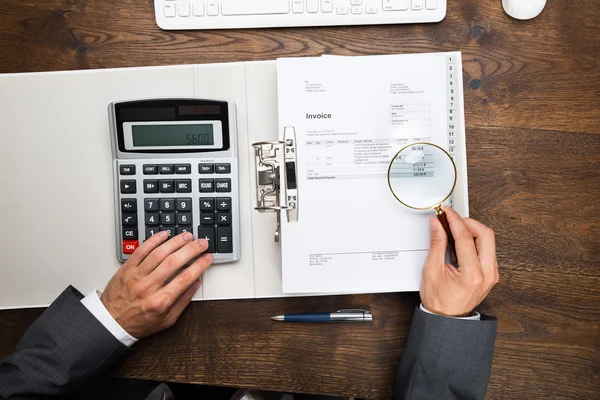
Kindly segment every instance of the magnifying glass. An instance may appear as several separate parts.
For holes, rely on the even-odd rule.
[[[432,143],[422,142],[416,142],[408,145],[399,150],[390,163],[388,170],[388,185],[395,198],[406,207],[416,210],[435,210],[440,221],[447,235],[453,263],[457,262],[455,250],[455,242],[450,230],[446,215],[441,206],[451,195],[456,185],[457,171],[453,160],[449,153],[439,146]]]

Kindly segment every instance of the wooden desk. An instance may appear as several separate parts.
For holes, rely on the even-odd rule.
[[[598,398],[600,390],[600,12],[597,0],[551,0],[541,16],[530,22],[516,22],[503,13],[500,1],[450,0],[446,20],[436,25],[390,26],[193,32],[162,32],[155,24],[152,0],[47,0],[3,0],[0,4],[0,73],[275,59],[280,56],[357,55],[461,50],[463,54],[471,215],[496,229],[502,280],[479,310],[499,317],[500,323],[488,399]],[[415,293],[322,298],[203,302],[192,304],[175,327],[136,345],[127,361],[115,372],[120,376],[171,381],[390,399],[396,370],[418,297]],[[310,326],[273,324],[268,317],[278,313],[306,310],[316,305],[325,310],[353,306],[371,308],[377,317],[373,324]],[[10,354],[22,333],[42,310],[0,312],[0,357]]]

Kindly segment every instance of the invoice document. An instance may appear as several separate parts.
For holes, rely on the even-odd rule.
[[[458,181],[453,197],[449,200],[462,216],[468,215],[461,64],[460,52],[358,57],[334,57],[279,59],[277,63],[279,132],[289,125],[295,128],[297,144],[298,202],[298,222],[289,222],[282,212],[282,273],[284,293],[343,293],[415,291],[419,289],[421,269],[429,247],[429,218],[435,217],[435,211],[414,211],[398,202],[389,189],[387,178],[388,165],[398,151],[408,143],[424,141],[439,145],[453,155],[458,171]]]

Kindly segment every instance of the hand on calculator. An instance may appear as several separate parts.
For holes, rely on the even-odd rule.
[[[101,301],[112,316],[126,332],[137,338],[149,336],[173,325],[191,300],[201,283],[199,279],[203,272],[211,265],[213,258],[208,252],[199,257],[188,267],[179,273],[174,279],[170,280],[184,265],[207,250],[208,244],[205,239],[194,240],[192,234],[188,232],[179,235],[167,241],[168,232],[162,231],[152,236],[139,247],[111,279],[101,296]]]

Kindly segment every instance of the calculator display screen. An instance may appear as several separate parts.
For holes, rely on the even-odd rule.
[[[160,125],[131,125],[132,133],[133,145],[137,147],[156,146],[209,146],[214,145],[214,128],[212,124],[188,124],[184,125],[176,124],[162,124]]]

